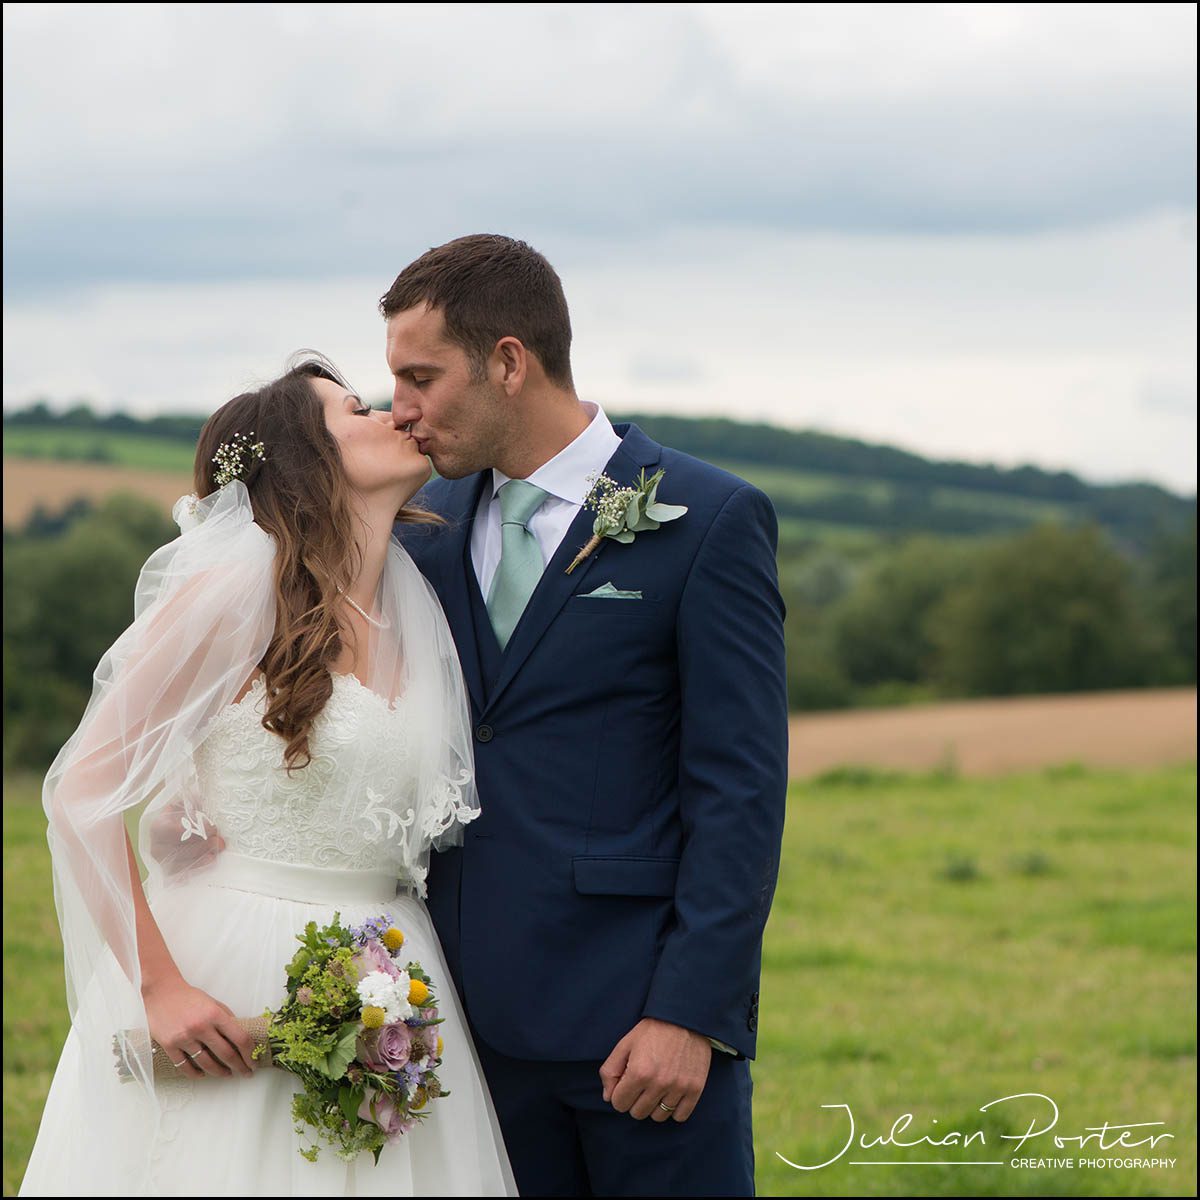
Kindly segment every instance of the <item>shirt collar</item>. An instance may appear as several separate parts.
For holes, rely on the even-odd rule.
[[[589,401],[581,401],[586,410],[594,410],[590,423],[577,437],[550,460],[528,476],[527,480],[551,495],[576,505],[582,505],[591,487],[588,476],[601,474],[621,440],[600,405]],[[492,468],[492,500],[510,478],[496,468]]]

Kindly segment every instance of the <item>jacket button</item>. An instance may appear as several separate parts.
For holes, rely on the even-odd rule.
[[[494,732],[491,726],[486,724],[482,724],[475,731],[477,739],[481,742],[489,742],[494,737]]]
[[[747,1027],[750,1032],[756,1032],[757,1026],[757,1015],[753,1011],[747,1020]]]

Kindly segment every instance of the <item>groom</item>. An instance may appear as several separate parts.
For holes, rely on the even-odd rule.
[[[475,1038],[522,1195],[752,1195],[751,1058],[755,1055],[762,934],[775,888],[785,805],[787,745],[783,605],[776,585],[776,516],[764,493],[724,471],[655,443],[634,425],[612,425],[598,405],[577,398],[570,365],[571,325],[560,280],[546,259],[520,240],[477,234],[432,249],[402,271],[379,304],[387,323],[387,361],[394,379],[393,420],[410,431],[439,473],[416,500],[447,519],[443,526],[399,524],[396,531],[444,605],[470,693],[481,817],[466,828],[464,845],[432,858],[427,901]],[[595,513],[582,506],[596,473],[625,489],[661,471],[657,501],[686,507],[686,514],[623,543],[606,538],[570,574],[566,569],[591,536]]]

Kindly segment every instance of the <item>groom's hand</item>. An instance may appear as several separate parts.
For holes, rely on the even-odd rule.
[[[705,1086],[711,1062],[712,1048],[706,1036],[676,1025],[647,1016],[617,1043],[599,1071],[603,1084],[603,1099],[620,1112],[627,1112],[636,1119],[687,1121]],[[675,1111],[665,1111],[663,1104]]]

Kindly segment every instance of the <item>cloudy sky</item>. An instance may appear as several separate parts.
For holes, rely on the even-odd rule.
[[[683,4],[46,5],[4,4],[4,407],[88,400],[103,410],[210,412],[235,392],[278,373],[291,350],[312,345],[329,354],[369,398],[389,394],[377,300],[403,266],[430,246],[467,232],[501,232],[528,240],[556,264],[572,307],[578,391],[606,407],[761,419],[897,444],[933,456],[1072,469],[1093,480],[1144,479],[1195,491],[1195,6],[1188,4],[891,5]]]

